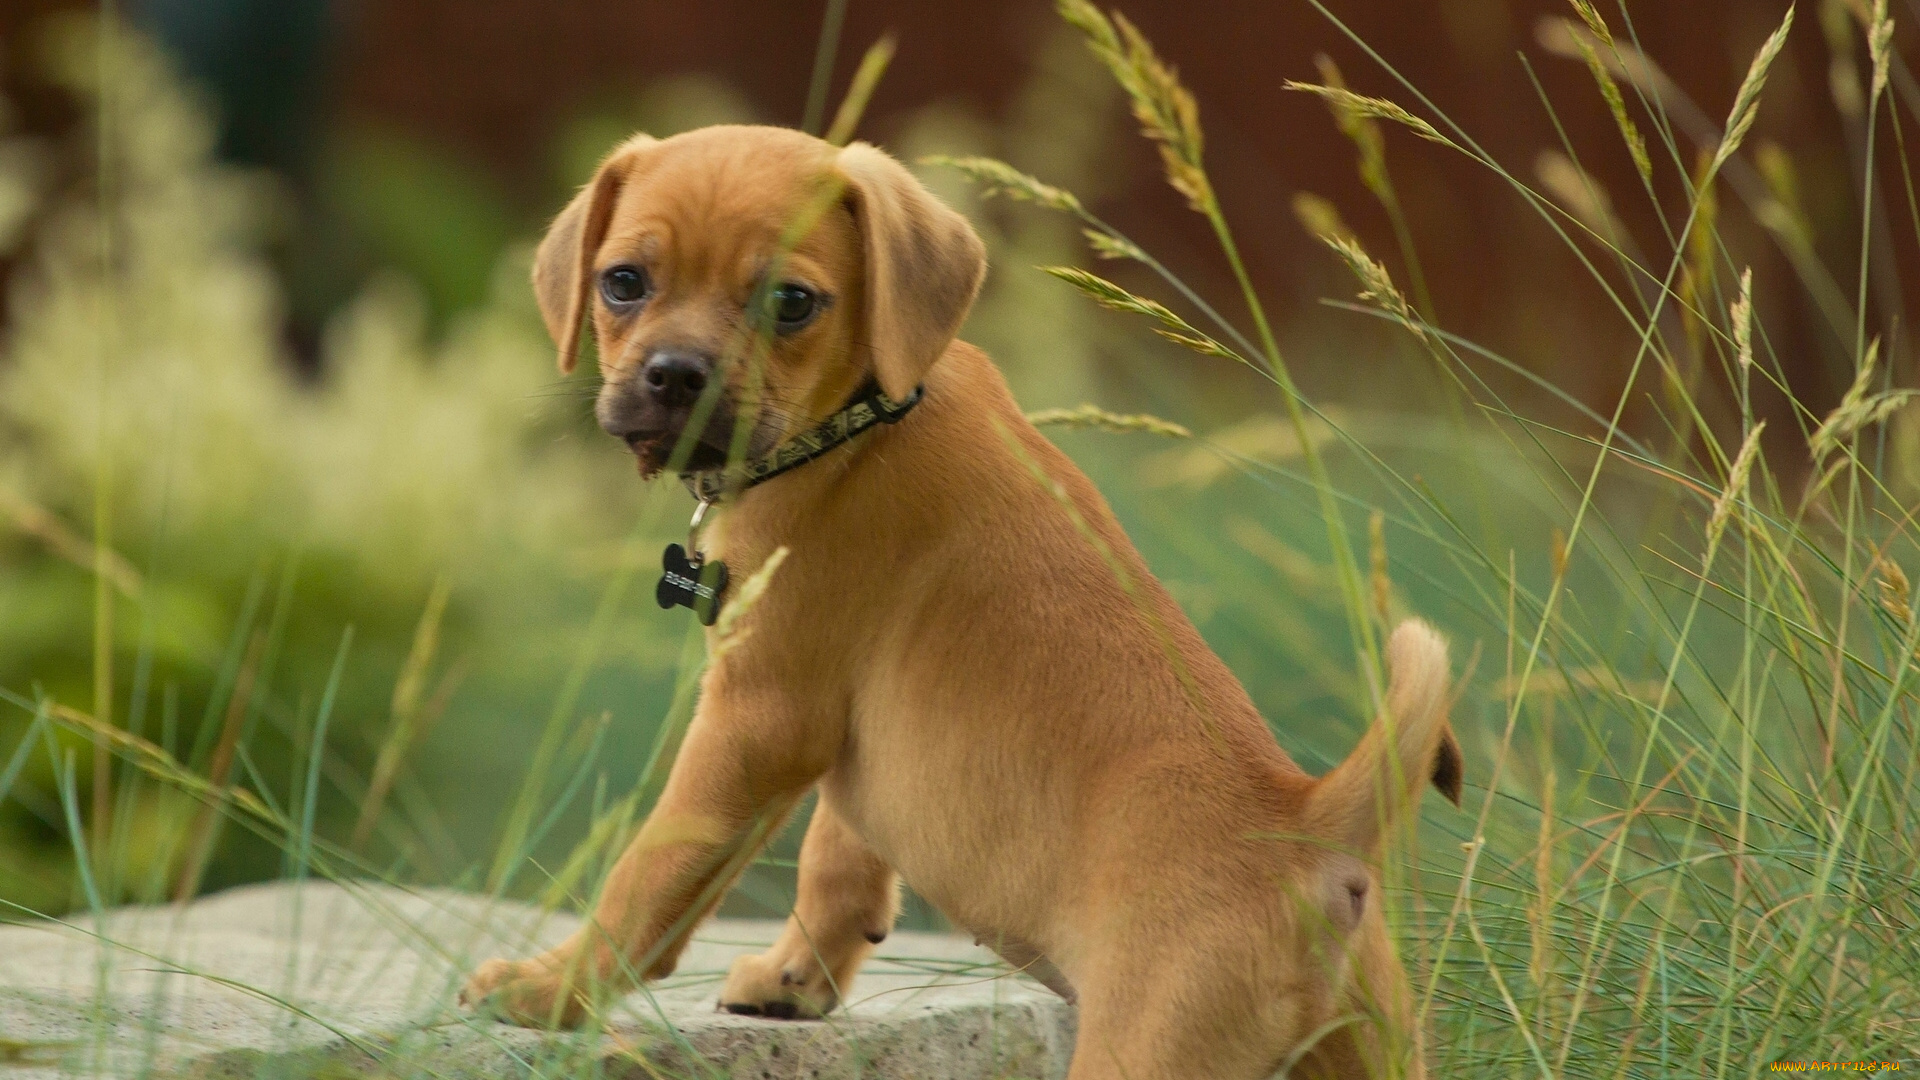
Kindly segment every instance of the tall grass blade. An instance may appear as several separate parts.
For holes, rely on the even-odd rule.
[[[895,40],[891,34],[881,37],[866,51],[851,83],[849,89],[824,137],[827,142],[837,146],[845,145],[851,140],[870,99],[892,58],[896,48]]]
[[[437,712],[434,703],[444,708],[444,697],[437,693],[432,702],[423,699],[427,675],[438,652],[442,623],[451,592],[450,579],[443,573],[435,579],[416,629],[410,652],[402,666],[393,691],[389,730],[379,750],[371,780],[353,830],[350,845],[355,850],[363,849],[406,756]]]

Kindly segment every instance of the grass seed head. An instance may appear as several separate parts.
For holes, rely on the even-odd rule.
[[[1063,266],[1040,266],[1040,270],[1072,285],[1096,303],[1109,309],[1143,315],[1160,323],[1152,330],[1161,337],[1201,353],[1246,362],[1243,358],[1221,343],[1196,328],[1170,309],[1156,301],[1135,295],[1114,283],[1077,267]]]
[[[1608,26],[1589,0],[1569,0],[1571,5],[1593,35],[1609,48],[1613,47],[1614,41]]]
[[[1286,89],[1315,94],[1327,102],[1330,106],[1359,117],[1375,118],[1389,121],[1407,128],[1420,137],[1456,149],[1460,148],[1453,141],[1442,134],[1429,122],[1409,112],[1403,107],[1389,100],[1357,94],[1345,88],[1287,80],[1284,85]]]
[[[1193,431],[1183,425],[1148,414],[1118,414],[1087,403],[1070,409],[1060,408],[1034,411],[1027,414],[1028,421],[1038,426],[1059,426],[1076,429],[1096,429],[1117,432],[1143,432],[1171,438],[1190,439]]]
[[[1726,485],[1714,502],[1707,530],[1709,543],[1716,541],[1724,530],[1738,502],[1743,496],[1753,467],[1759,456],[1760,439],[1766,425],[1764,419],[1751,429],[1731,464]]]
[[[1385,179],[1384,154],[1384,138],[1376,119],[1364,112],[1353,108],[1340,98],[1326,98],[1325,102],[1341,130],[1359,149],[1361,175],[1369,188],[1377,192]],[[1349,91],[1343,75],[1331,57],[1323,53],[1315,56],[1315,63],[1323,85],[1338,91]]]
[[[1810,448],[1817,464],[1823,460],[1844,441],[1863,428],[1886,420],[1920,394],[1920,390],[1909,388],[1870,393],[1877,368],[1881,340],[1876,336],[1870,344],[1854,381],[1838,406],[1831,412],[1809,439]]]
[[[1611,52],[1618,52],[1609,29],[1589,0],[1569,0],[1590,31],[1591,37],[1574,32],[1569,35],[1591,74],[1622,136],[1643,182],[1651,183],[1652,166],[1644,137],[1627,111],[1624,98],[1614,77],[1598,50],[1602,47]]]
[[[1769,37],[1756,54],[1738,91],[1728,117],[1725,134],[1715,152],[1711,168],[1714,173],[1737,151],[1757,116],[1760,97],[1771,65],[1784,46],[1793,21],[1794,10],[1790,5],[1781,24]]]
[[[1177,70],[1160,59],[1150,43],[1129,20],[1116,12],[1110,17],[1087,0],[1058,0],[1057,9],[1064,20],[1084,33],[1089,49],[1109,70],[1128,97],[1134,115],[1146,137],[1159,145],[1168,181],[1198,213],[1213,214],[1218,208],[1202,163],[1204,141],[1194,97],[1179,81]]]
[[[712,632],[712,656],[716,660],[745,641],[752,631],[751,626],[743,625],[744,619],[765,592],[774,576],[789,554],[789,548],[783,545],[775,550],[757,570],[742,582],[738,589],[721,611]]]
[[[1424,341],[1427,335],[1423,322],[1394,283],[1385,267],[1371,258],[1355,239],[1349,237],[1322,237],[1323,241],[1340,256],[1362,285],[1358,299],[1371,301],[1378,307],[1398,317],[1409,330]]]
[[[954,168],[980,185],[985,196],[1002,195],[1015,200],[1030,201],[1049,208],[1077,215],[1084,215],[1083,205],[1071,192],[1045,183],[996,159],[979,156],[961,156],[931,155],[919,159],[921,164]]]
[[[1885,90],[1888,80],[1892,53],[1891,44],[1894,27],[1893,21],[1886,13],[1886,0],[1875,0],[1872,23],[1868,33],[1869,53],[1872,65],[1871,98],[1877,100]]]
[[[1738,297],[1729,308],[1729,321],[1732,337],[1735,343],[1738,366],[1742,369],[1750,368],[1753,362],[1752,341],[1752,270],[1749,266],[1742,273]]]
[[[1911,605],[1911,585],[1902,567],[1890,558],[1881,558],[1879,565],[1880,572],[1878,584],[1883,608],[1900,624],[1909,625],[1914,617]]]
[[[1132,241],[1120,235],[1091,228],[1087,228],[1082,230],[1096,256],[1103,259],[1127,259],[1143,262],[1149,261],[1146,253]]]

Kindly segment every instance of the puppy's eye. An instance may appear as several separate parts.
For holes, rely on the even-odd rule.
[[[796,330],[812,318],[818,308],[818,299],[812,291],[796,284],[786,283],[775,288],[770,295],[771,312],[778,329],[784,331]]]
[[[644,300],[650,291],[650,283],[645,271],[637,267],[623,265],[610,268],[602,274],[600,287],[603,297],[610,306],[623,307]]]

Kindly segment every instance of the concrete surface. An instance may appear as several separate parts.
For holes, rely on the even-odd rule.
[[[409,892],[385,886],[277,883],[230,890],[185,907],[127,908],[65,922],[0,927],[0,1080],[47,1080],[59,1076],[112,1077],[382,1078],[663,1077],[1045,1080],[1064,1076],[1073,1041],[1072,1008],[968,941],[951,935],[897,932],[882,946],[853,991],[853,1003],[824,1021],[782,1021],[717,1013],[716,995],[731,958],[774,940],[777,922],[717,920],[702,928],[675,976],[623,1000],[603,1034],[537,1033],[475,1018],[453,1005],[458,985],[475,962],[496,955],[522,955],[560,939],[578,924],[574,917],[452,892]]]

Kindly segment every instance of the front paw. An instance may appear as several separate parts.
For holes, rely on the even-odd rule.
[[[470,978],[460,993],[460,1004],[493,1014],[506,1022],[534,1028],[576,1028],[588,1013],[588,982],[580,973],[573,976],[542,959],[519,961],[493,959],[482,965]]]
[[[783,965],[772,954],[739,956],[733,963],[719,998],[719,1008],[731,1013],[783,1019],[820,1019],[838,1004],[838,994],[822,968],[810,960]]]

